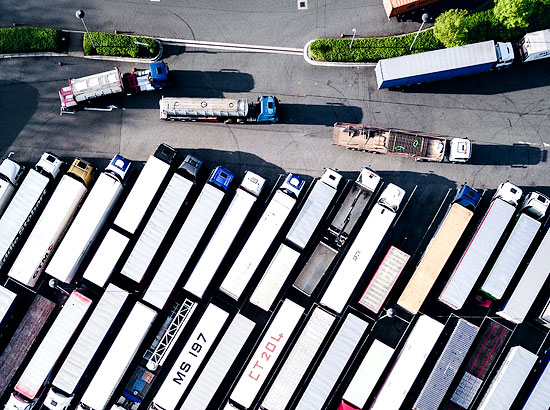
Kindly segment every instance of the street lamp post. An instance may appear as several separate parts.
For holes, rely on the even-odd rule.
[[[352,39],[350,44],[350,48],[351,50],[356,34],[356,30],[354,27],[352,30],[353,34]]]
[[[421,18],[422,18],[422,23],[417,33],[416,34],[414,39],[410,47],[409,51],[413,49],[412,48],[417,38],[425,23],[426,23],[429,21],[430,17],[428,13],[424,13]]]
[[[75,16],[82,21],[82,23],[88,35],[88,36],[93,48],[96,49],[95,45],[93,41],[89,31],[84,21],[85,11],[80,9],[75,12]]]

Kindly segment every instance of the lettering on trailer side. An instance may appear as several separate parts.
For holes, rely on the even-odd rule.
[[[198,342],[206,343],[207,341],[205,337],[202,333],[199,333],[197,337],[197,342],[195,342],[191,345],[190,349],[187,353],[196,358],[198,358],[200,353],[203,349],[203,345]],[[183,372],[177,371],[177,377],[172,380],[181,385],[183,378],[185,378],[187,374],[192,368],[192,364],[188,362],[184,361],[180,364],[180,370]]]
[[[248,376],[256,381],[261,377],[261,371],[265,368],[259,363],[263,363],[263,359],[266,362],[270,360],[273,354],[277,348],[279,343],[284,336],[282,332],[275,338],[274,336],[270,336],[270,338],[267,342],[263,348],[266,350],[261,351],[260,359],[256,360],[256,361],[253,367],[249,372]],[[259,370],[254,370],[257,368]]]

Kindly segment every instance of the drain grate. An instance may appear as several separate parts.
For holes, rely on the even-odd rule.
[[[298,0],[297,5],[299,10],[308,9],[307,1],[304,1]]]

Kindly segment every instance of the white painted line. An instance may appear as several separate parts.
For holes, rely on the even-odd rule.
[[[268,53],[284,54],[299,55],[303,55],[303,49],[299,48],[282,47],[272,46],[266,46],[243,44],[230,43],[212,42],[193,40],[187,40],[163,38],[159,38],[158,40],[169,45],[183,45],[188,47],[212,49],[230,50],[247,52]]]

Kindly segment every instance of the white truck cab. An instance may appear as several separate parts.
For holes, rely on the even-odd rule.
[[[494,67],[496,69],[504,68],[512,64],[514,60],[514,53],[512,44],[509,42],[495,42],[495,49],[497,56],[497,62]]]
[[[387,186],[381,194],[378,203],[383,206],[387,208],[393,212],[397,212],[402,201],[405,195],[405,191],[399,187],[391,183],[387,185]]]
[[[513,206],[517,206],[522,195],[522,190],[513,184],[508,181],[500,184],[494,196],[493,195],[493,200],[499,198],[513,205]]]
[[[55,179],[59,175],[61,167],[63,162],[55,156],[49,153],[45,152],[41,157],[37,164],[35,166],[37,170],[42,170],[48,174],[49,174]]]
[[[250,171],[246,171],[246,172],[241,183],[241,188],[248,192],[256,197],[259,196],[265,183],[265,179],[258,175]]]
[[[452,138],[449,143],[449,154],[448,161],[453,163],[458,162],[462,163],[467,161],[471,158],[472,148],[472,144],[470,140],[463,138]]]
[[[298,198],[303,187],[305,182],[303,179],[293,173],[289,173],[282,184],[280,190],[297,199]]]
[[[9,398],[4,407],[4,410],[30,410],[35,402],[29,401],[18,393],[16,392],[12,392],[9,397]]]
[[[536,192],[530,192],[525,198],[520,209],[520,211],[529,215],[538,220],[542,219],[547,211],[550,204],[550,199],[546,196],[540,193]]]
[[[365,167],[361,169],[361,170],[357,179],[356,178],[356,183],[360,185],[370,192],[373,193],[376,189],[380,183],[381,177],[373,171]]]
[[[51,410],[65,410],[70,404],[73,397],[72,396],[68,396],[63,393],[54,387],[52,387],[48,392],[43,404],[46,407]]]
[[[327,185],[335,189],[338,189],[338,187],[342,179],[342,176],[334,170],[330,168],[327,168],[321,178],[321,181]]]
[[[23,172],[23,168],[16,162],[12,160],[9,157],[4,159],[0,165],[0,216],[7,205],[12,196],[15,191],[15,188]]]

